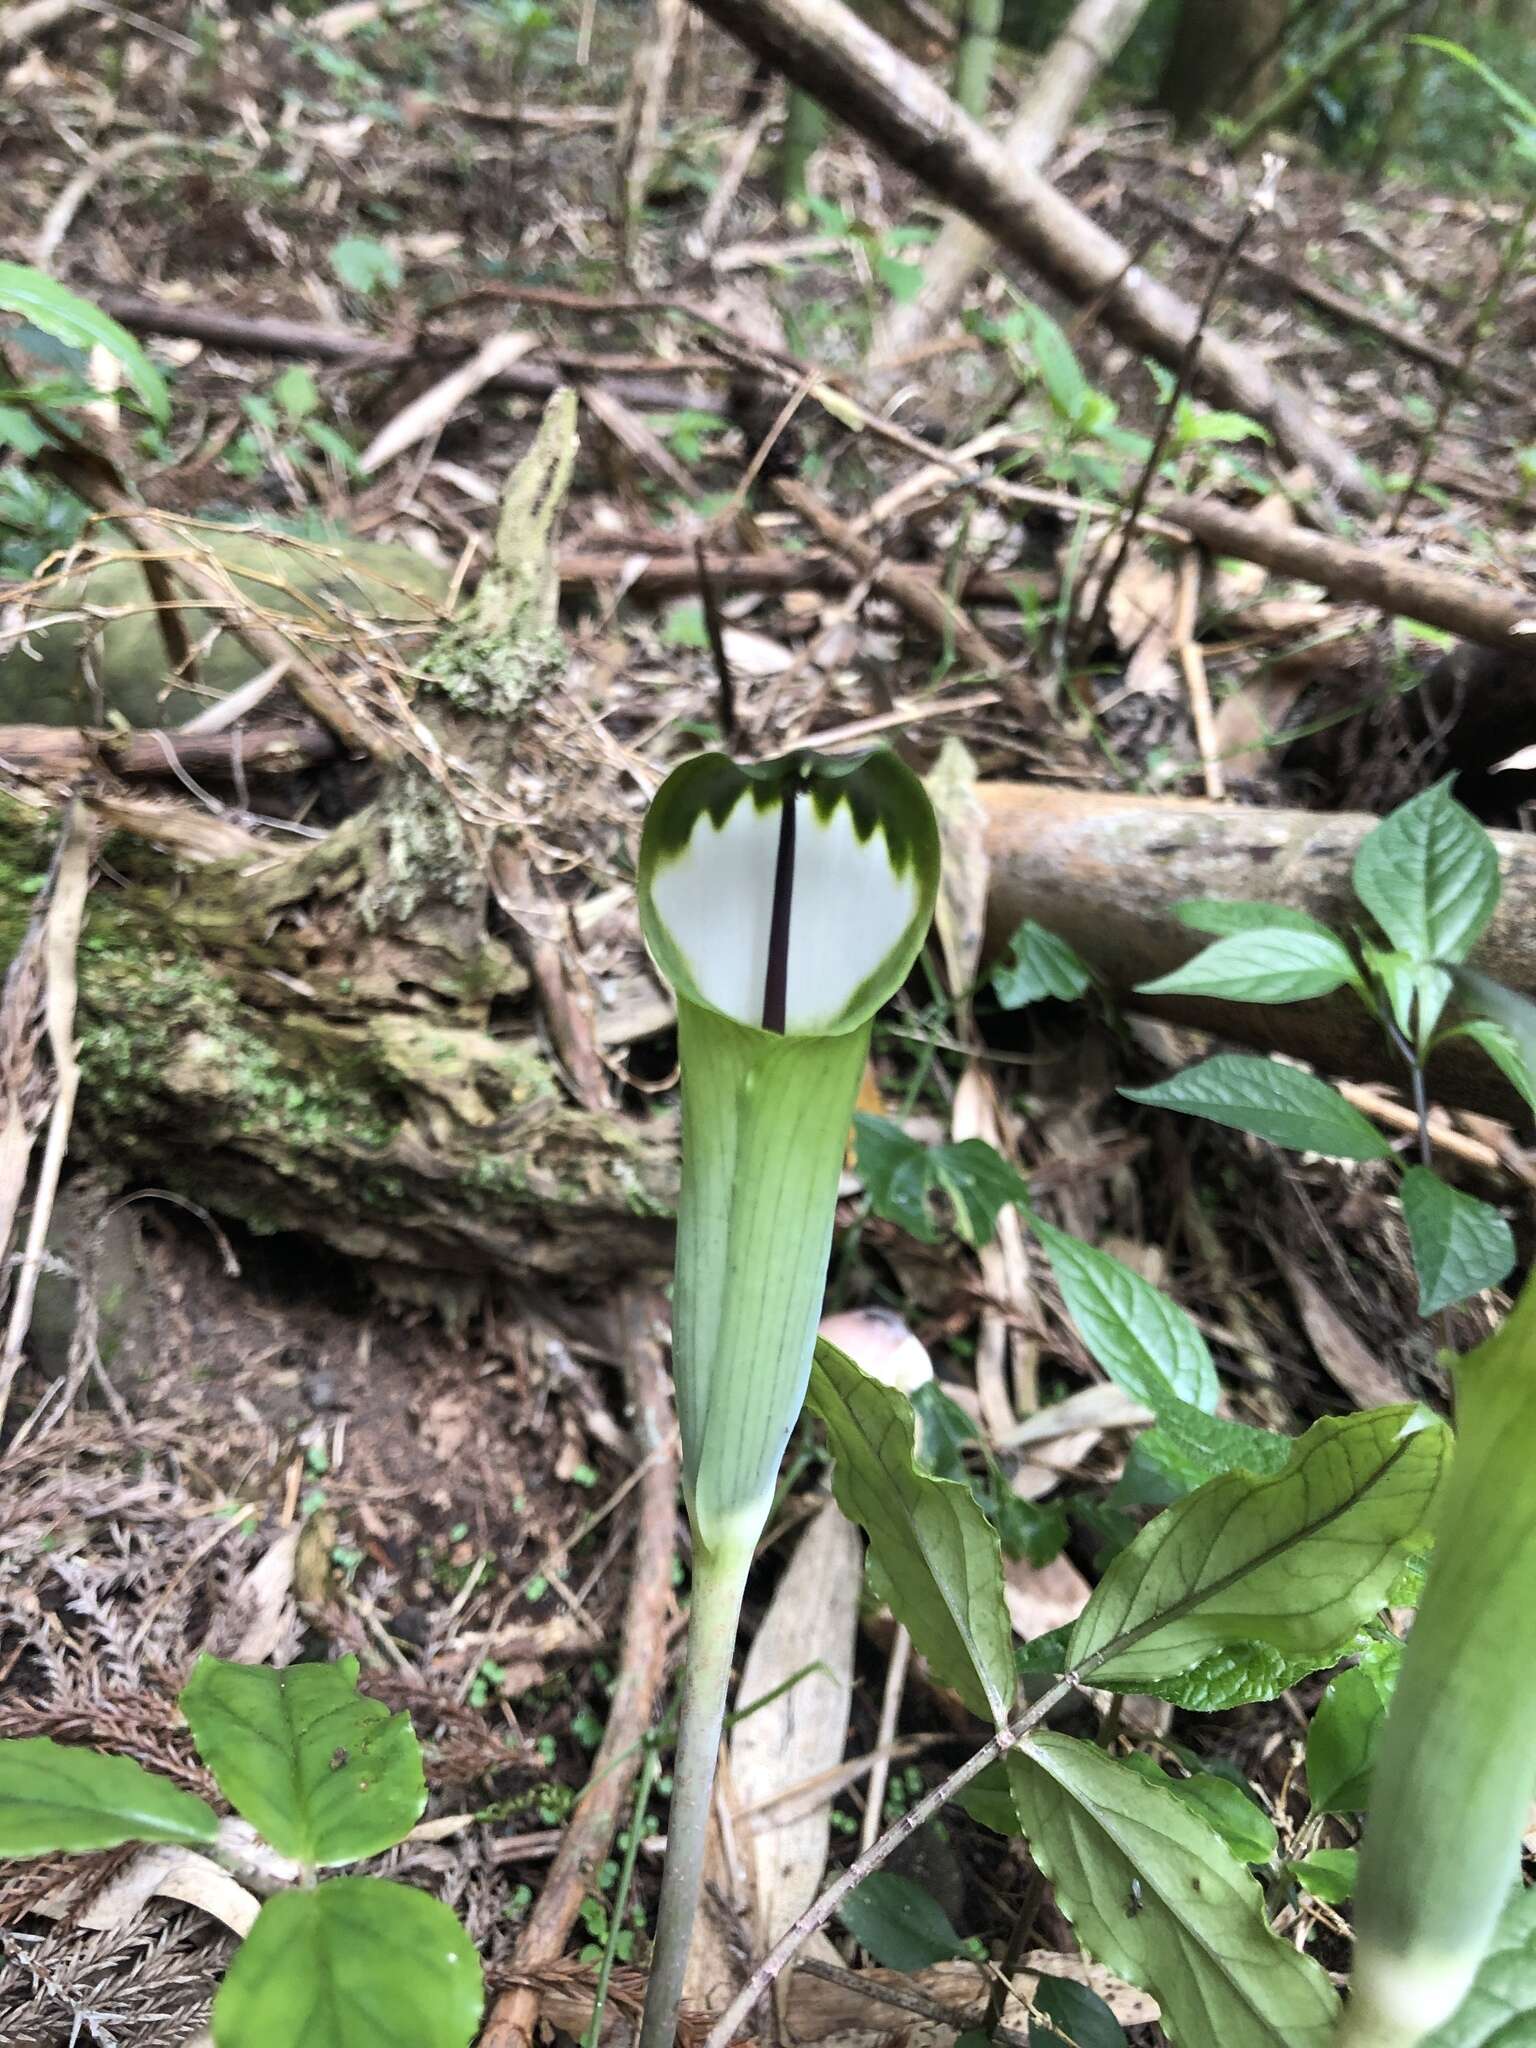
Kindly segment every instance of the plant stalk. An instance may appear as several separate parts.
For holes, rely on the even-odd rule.
[[[1003,18],[1003,0],[966,0],[961,36],[957,52],[953,82],[953,96],[958,104],[976,119],[985,118]]]
[[[811,159],[825,140],[827,128],[826,116],[818,102],[800,87],[792,87],[789,94],[780,152],[781,200],[787,206],[804,205],[808,197],[808,171]]]
[[[693,1588],[664,1871],[651,1964],[638,2048],[672,2048],[705,1862],[713,1785],[739,1617],[754,1545],[709,1553],[696,1543]]]

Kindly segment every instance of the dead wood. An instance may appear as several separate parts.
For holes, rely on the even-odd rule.
[[[587,547],[562,551],[559,570],[564,591],[615,588],[631,593],[659,596],[700,589],[699,568],[694,554],[650,552],[638,545],[631,549]],[[708,558],[709,575],[723,593],[844,590],[861,580],[864,574],[853,554],[809,550],[802,554],[724,555],[712,550]],[[1059,585],[1055,573],[1036,569],[993,571],[971,568],[962,571],[955,595],[962,600],[1017,608],[1021,592],[1031,590],[1043,603],[1054,599]],[[909,568],[914,576],[929,573],[910,564],[885,562],[884,573]],[[838,521],[840,530],[859,539],[850,522]]]
[[[1355,852],[1377,820],[1371,816],[1247,808],[1204,800],[1123,796],[1052,787],[997,783],[981,786],[992,872],[988,925],[990,943],[999,948],[1025,917],[1035,919],[1075,947],[1110,995],[1128,1008],[1257,1048],[1301,1057],[1331,1075],[1403,1086],[1406,1073],[1376,1024],[1349,994],[1290,1005],[1227,1003],[1208,998],[1139,996],[1135,986],[1170,972],[1209,942],[1173,915],[1178,902],[1205,897],[1271,902],[1304,911],[1345,933],[1363,921],[1350,881]],[[1536,998],[1536,838],[1496,831],[1503,890],[1499,910],[1472,959],[1481,972]],[[1431,1098],[1449,1106],[1487,1112],[1527,1129],[1530,1113],[1486,1059],[1454,1043],[1435,1055],[1429,1074]]]
[[[1197,326],[1195,309],[1133,261],[1129,252],[1038,174],[1012,160],[1005,144],[967,116],[921,67],[903,56],[838,0],[700,0],[706,14],[858,131],[886,149],[942,199],[1079,304],[1088,304],[1117,338],[1173,367]],[[1357,503],[1370,503],[1375,495],[1354,457],[1297,391],[1277,379],[1252,351],[1208,330],[1199,347],[1199,379],[1222,401],[1265,423],[1282,446],[1311,466],[1320,479]]]
[[[68,781],[102,768],[129,778],[178,779],[182,776],[283,775],[334,760],[339,750],[334,735],[315,722],[243,728],[233,732],[192,734],[156,731],[128,733],[37,725],[0,726],[0,766],[50,781]]]
[[[1365,547],[1294,527],[1278,527],[1212,499],[1187,497],[1154,501],[1158,517],[1190,533],[1213,552],[1249,560],[1278,573],[1319,584],[1333,596],[1366,604],[1447,630],[1468,641],[1529,657],[1536,632],[1536,602],[1454,571],[1414,562],[1383,544]]]

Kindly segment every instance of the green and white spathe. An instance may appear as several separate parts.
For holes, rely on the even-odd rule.
[[[642,840],[639,889],[642,928],[655,962],[677,992],[683,1103],[683,1171],[674,1313],[674,1368],[690,1508],[697,1534],[711,1551],[755,1543],[808,1380],[846,1142],[874,1013],[907,975],[931,919],[940,854],[932,810],[917,778],[888,752],[836,760],[805,753],[741,768],[720,755],[703,755],[674,771],[653,801]]]
[[[920,783],[891,753],[835,760],[807,753],[744,767],[710,754],[677,768],[655,797],[643,832],[638,881],[642,929],[656,965],[677,992],[683,1116],[683,1162],[673,1312],[673,1361],[687,1500],[694,1541],[692,1600],[666,1864],[639,2048],[671,2048],[703,1867],[712,1782],[744,1584],[809,1378],[848,1135],[875,1012],[909,972],[930,922],[940,866],[936,822]]]

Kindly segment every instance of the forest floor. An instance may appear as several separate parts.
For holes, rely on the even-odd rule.
[[[179,514],[264,515],[316,536],[337,526],[473,576],[506,474],[529,441],[540,393],[482,394],[365,477],[355,455],[443,374],[439,343],[525,333],[508,366],[582,381],[582,449],[560,545],[591,568],[565,595],[570,690],[609,738],[617,785],[629,759],[660,767],[719,726],[718,683],[697,595],[646,589],[646,563],[688,552],[700,530],[730,563],[803,548],[809,536],[770,484],[792,473],[851,521],[922,465],[912,446],[853,430],[800,394],[785,426],[675,301],[709,312],[755,355],[816,362],[857,392],[872,319],[917,253],[904,231],[935,217],[915,182],[840,133],[818,159],[809,215],[786,223],[764,148],[704,247],[706,211],[742,122],[750,62],[690,15],[669,106],[669,134],[626,276],[614,223],[614,120],[628,83],[633,11],[558,9],[519,67],[487,12],[174,4],[109,14],[12,55],[0,135],[0,253],[45,264],[78,292],[369,335],[399,348],[394,367],[173,337],[149,344],[177,377],[171,428],[127,458],[148,503]],[[101,1158],[69,1185],[88,1230],[114,1201],[103,1362],[119,1413],[94,1380],[0,1461],[0,1732],[98,1743],[207,1788],[173,1702],[194,1655],[358,1654],[369,1692],[412,1713],[428,1754],[429,1822],[391,1860],[463,1912],[496,1987],[512,1982],[517,1937],[601,1733],[614,1680],[637,1467],[602,1273],[585,1289],[415,1282],[389,1299],[338,1254],[119,1186]],[[1012,314],[1028,295],[1060,319],[1087,384],[1114,399],[1121,428],[1151,429],[1158,393],[1143,364],[1047,293],[999,268],[971,321],[917,369],[893,416],[950,447],[1004,418],[1017,429],[1027,503],[939,491],[877,532],[884,561],[992,572],[993,594],[969,608],[1007,664],[996,683],[964,676],[876,589],[720,587],[741,730],[763,752],[872,721],[927,761],[961,741],[980,775],[1196,795],[1210,782],[1174,640],[1178,567],[1141,543],[1092,660],[1070,653],[1084,560],[1135,470],[1098,436],[1069,433]],[[1160,1040],[1054,1002],[962,1032],[952,1004],[910,1001],[876,1040],[880,1097],[941,1138],[981,1076],[1006,1150],[1056,1219],[1172,1291],[1212,1342],[1232,1411],[1289,1430],[1398,1390],[1443,1404],[1437,1343],[1473,1340],[1492,1320],[1481,1304],[1426,1330],[1392,1186],[1376,1168],[1277,1154],[1240,1134],[1145,1115],[1114,1091],[1156,1071]],[[1536,778],[1494,764],[1536,740],[1536,718],[1475,741],[1424,709],[1419,684],[1449,656],[1444,638],[1228,562],[1208,578],[1200,613],[1221,783],[1238,802],[1381,812],[1452,770],[1484,823],[1520,827]],[[1350,181],[1300,154],[1220,297],[1218,322],[1284,370],[1380,475],[1403,473],[1440,393],[1435,368],[1301,297],[1287,271],[1349,296],[1366,315],[1459,349],[1487,292],[1516,201]],[[194,1905],[50,1930],[36,1909],[65,1874],[53,1860],[0,1870],[0,2034],[9,2048],[172,2048],[197,2036],[234,1939]],[[1098,1378],[1041,1268],[1007,1298],[956,1237],[925,1247],[868,1211],[850,1180],[834,1305],[895,1308],[972,1409],[982,1325],[1002,1314],[1008,1401],[1058,1397]],[[1405,521],[1420,560],[1477,560],[1492,584],[1518,590],[1530,567],[1526,495],[1536,278],[1511,291]],[[1195,304],[1249,185],[1217,151],[1172,147],[1157,116],[1111,101],[1071,134],[1054,173],[1064,190]],[[1020,1634],[1049,1629],[1086,1593],[1128,1437],[1090,1427],[1037,1459],[998,1452],[1037,1533],[1049,1502],[1072,1503],[1068,1545],[1046,1568],[1008,1564]],[[1127,1712],[1127,1728],[1239,1766],[1267,1803],[1286,1853],[1353,1838],[1346,1823],[1315,1824],[1295,1781],[1313,1680],[1295,1696],[1214,1716]],[[1027,1880],[1015,1852],[957,1818],[910,1864],[962,1934],[998,1953]],[[977,1737],[958,1702],[916,1672],[901,1699],[887,1817]],[[1288,518],[1298,479],[1258,437],[1190,447],[1183,478]],[[665,1095],[673,1049],[630,932],[607,966],[638,1015],[617,1066],[629,1103]],[[566,1960],[532,1976],[552,2025],[577,2027],[601,1957],[614,1870],[600,1870]],[[17,579],[69,533],[69,508],[26,489],[0,475],[0,553]],[[870,1616],[856,1652],[848,1756],[877,1747],[890,1637]],[[788,1538],[812,1512],[824,1468],[808,1447],[787,1512],[753,1582],[746,1637],[770,1609]],[[331,767],[262,790],[269,817],[331,820],[353,799]],[[947,2038],[869,2002],[862,2021],[797,2010],[797,2038]],[[1283,1932],[1341,1970],[1347,1931],[1336,1910],[1306,1895],[1281,1906]],[[24,1416],[68,1367],[69,1315],[56,1301],[17,1388]],[[660,1860],[645,1851],[609,2020],[631,2010]],[[723,1876],[714,1901],[727,1961],[755,1947],[752,1901]],[[864,1788],[839,1788],[828,1820],[834,1864],[859,1840]],[[1095,1972],[1140,2048],[1162,2041],[1138,1996]],[[1030,1949],[1069,1958],[1071,1928],[1045,1904]],[[1009,680],[1028,675],[1055,721],[1026,731]],[[734,1785],[743,1826],[791,1787]],[[0,672],[0,721],[32,716],[11,666]],[[750,512],[731,501],[771,436]],[[572,906],[616,878],[571,880]],[[103,1885],[127,1852],[92,1860]]]

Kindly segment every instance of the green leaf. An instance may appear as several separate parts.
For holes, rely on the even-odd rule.
[[[0,261],[0,311],[17,314],[44,333],[76,350],[105,349],[119,363],[143,406],[157,422],[164,424],[170,412],[169,392],[161,374],[129,331],[89,302],[31,266]]]
[[[1303,1858],[1285,1862],[1284,1872],[1302,1888],[1327,1904],[1340,1905],[1351,1897],[1357,1877],[1358,1851],[1348,1848],[1314,1850]]]
[[[1115,1383],[1158,1414],[1171,1398],[1204,1410],[1214,1409],[1220,1386],[1205,1340],[1192,1320],[1172,1300],[1119,1261],[1031,1214],[1028,1220],[1044,1246],[1070,1316],[1090,1353]]]
[[[1272,438],[1267,429],[1257,421],[1240,412],[1196,409],[1187,424],[1183,437],[1190,445],[1208,442],[1236,443],[1255,437],[1268,443]]]
[[[1244,1864],[1268,1864],[1277,1854],[1278,1840],[1274,1824],[1247,1792],[1227,1778],[1208,1772],[1198,1772],[1185,1779],[1170,1778],[1152,1758],[1134,1753],[1124,1761],[1150,1781],[1164,1786],[1208,1823],[1222,1839],[1232,1856]]]
[[[1458,1037],[1467,1038],[1479,1046],[1511,1083],[1530,1107],[1536,1110],[1536,1076],[1518,1039],[1507,1027],[1484,1017],[1463,1022],[1445,1033],[1443,1040]]]
[[[860,1112],[855,1117],[857,1161],[875,1215],[896,1223],[921,1242],[937,1243],[944,1228],[931,1203],[934,1196],[942,1196],[950,1206],[955,1233],[974,1248],[991,1241],[1002,1208],[1027,1199],[1028,1184],[992,1146],[976,1138],[930,1147],[904,1133],[894,1121]]]
[[[1401,1655],[1400,1645],[1380,1645],[1357,1664],[1338,1673],[1330,1682],[1312,1717],[1306,1744],[1306,1776],[1312,1810],[1317,1813],[1347,1814],[1365,1810],[1372,1772]]]
[[[27,1858],[54,1852],[89,1852],[135,1842],[206,1846],[216,1838],[218,1818],[205,1802],[129,1759],[33,1737],[0,1741],[0,1857]]]
[[[13,405],[0,403],[0,445],[26,457],[34,455],[49,444],[49,437],[29,413]]]
[[[1332,939],[1336,935],[1313,917],[1282,904],[1222,899],[1191,899],[1174,905],[1174,913],[1187,927],[1220,937],[1232,934],[1284,930]]]
[[[1035,1737],[1007,1758],[1013,1799],[1031,1851],[1086,1950],[1115,1973],[1151,1992],[1162,2008],[1162,2025],[1170,2041],[1200,2048],[1326,2048],[1338,2015],[1338,2001],[1320,1966],[1277,1938],[1265,1923],[1259,1887],[1206,1823],[1166,1786],[1154,1784],[1090,1743],[1055,1734]]]
[[[1456,1030],[1474,1038],[1502,1070],[1531,1106],[1536,1109],[1536,1003],[1475,970],[1461,967],[1454,974],[1455,991],[1464,1005],[1475,1013],[1470,1023],[1462,1023]]]
[[[1180,1699],[1187,1687],[1209,1681],[1212,1660],[1221,1674],[1256,1650],[1288,1665],[1319,1669],[1338,1660],[1362,1622],[1381,1608],[1405,1554],[1427,1544],[1431,1510],[1447,1458],[1449,1432],[1413,1407],[1396,1407],[1318,1421],[1296,1444],[1284,1471],[1268,1478],[1233,1471],[1160,1513],[1111,1564],[1073,1629],[1068,1664],[1098,1685]],[[1261,1653],[1248,1698],[1272,1697]]]
[[[1500,888],[1497,852],[1486,830],[1453,797],[1444,781],[1406,803],[1375,827],[1360,845],[1354,867],[1355,892],[1394,945],[1418,962],[1458,962],[1466,956],[1494,913]]]
[[[892,1871],[876,1870],[851,1891],[837,1911],[842,1924],[882,1967],[909,1973],[964,1955],[967,1947],[936,1900],[921,1885]]]
[[[1125,2034],[1108,2003],[1089,1987],[1072,1979],[1042,1973],[1037,1977],[1031,2002],[1075,2048],[1125,2048]]]
[[[1275,929],[1234,934],[1220,939],[1180,967],[1138,987],[1142,993],[1205,995],[1236,1002],[1285,1003],[1323,996],[1357,979],[1355,966],[1342,942],[1332,934]]]
[[[1347,1159],[1371,1160],[1390,1156],[1390,1148],[1379,1132],[1331,1086],[1310,1074],[1272,1059],[1221,1053],[1152,1087],[1119,1091],[1133,1101],[1199,1115],[1229,1127],[1251,1132],[1281,1146]]]
[[[374,1855],[402,1840],[420,1817],[427,1801],[420,1752],[409,1718],[357,1693],[358,1660],[349,1656],[330,1664],[296,1664],[282,1670],[228,1663],[204,1654],[179,1698],[197,1747],[229,1801],[279,1853],[316,1867],[340,1864]]]
[[[1474,73],[1490,88],[1519,123],[1528,127],[1536,127],[1536,105],[1498,72],[1460,44],[1431,35],[1415,35],[1410,40],[1459,62]]]
[[[1012,1626],[1005,1605],[999,1539],[966,1486],[929,1475],[913,1459],[914,1412],[905,1397],[868,1376],[824,1340],[817,1344],[807,1403],[826,1428],[834,1459],[833,1489],[841,1510],[867,1531],[870,1574],[940,1681],[953,1687],[976,1713],[1001,1725],[1011,1710],[1015,1687]]]
[[[1091,972],[1067,942],[1028,918],[1016,928],[1005,955],[992,970],[991,985],[1002,1008],[1011,1011],[1045,999],[1072,1000],[1082,995],[1091,983]]]
[[[301,421],[318,411],[321,403],[319,389],[311,372],[301,364],[294,364],[282,373],[273,383],[271,395],[276,404],[290,420]]]
[[[702,649],[709,645],[708,632],[701,600],[691,598],[678,600],[662,614],[658,635],[662,645],[673,648]]]
[[[1491,1945],[1480,1966],[1472,1986],[1455,2014],[1424,2041],[1421,2048],[1536,2048],[1536,1890],[1516,1887],[1503,1911]]]
[[[1426,1167],[1412,1166],[1403,1176],[1401,1199],[1420,1287],[1419,1314],[1426,1316],[1502,1282],[1515,1264],[1516,1250],[1510,1226],[1492,1206],[1452,1188]]]
[[[1187,1488],[1227,1472],[1242,1470],[1268,1476],[1283,1469],[1295,1447],[1293,1438],[1206,1413],[1188,1403],[1165,1403],[1158,1411],[1157,1425],[1136,1440],[1137,1451],[1153,1460],[1165,1474]]]
[[[1028,302],[1018,309],[1027,352],[1033,359],[1053,408],[1069,424],[1077,421],[1092,390],[1080,367],[1064,331],[1051,315],[1038,305]]]
[[[1366,941],[1362,949],[1369,969],[1385,994],[1399,1030],[1421,1048],[1425,1048],[1454,985],[1449,971],[1437,964],[1417,961],[1404,952],[1379,950]]]
[[[367,297],[379,289],[395,290],[401,285],[403,274],[399,258],[384,244],[369,238],[348,237],[336,242],[330,253],[331,269],[343,286]]]
[[[246,1941],[238,1949],[215,1999],[212,2026],[215,2048],[467,2048],[478,2031],[484,2003],[483,1971],[473,1942],[450,1908],[426,1893],[380,1879],[349,1877],[279,1894],[265,1902]]]

